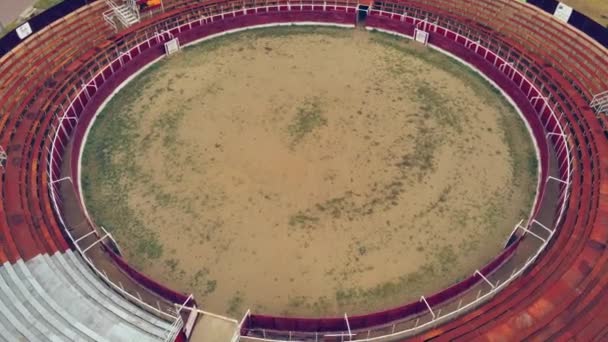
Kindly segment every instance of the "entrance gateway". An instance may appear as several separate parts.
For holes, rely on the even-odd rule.
[[[364,24],[369,11],[369,7],[371,7],[367,4],[359,4],[357,8],[357,14],[356,18],[357,22],[357,25],[361,25]]]

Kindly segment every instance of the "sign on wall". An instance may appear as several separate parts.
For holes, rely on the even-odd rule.
[[[165,51],[167,55],[170,55],[178,51],[179,51],[180,47],[178,38],[175,38],[165,43]]]
[[[25,38],[31,34],[32,34],[32,31],[31,27],[28,22],[27,22],[22,25],[18,27],[17,26],[16,32],[19,38],[23,40]]]
[[[415,41],[419,42],[426,45],[428,43],[429,33],[425,31],[417,29],[415,29],[415,36],[414,34]]]
[[[560,20],[567,23],[573,11],[573,8],[569,6],[562,3],[559,3],[554,13],[554,16]]]

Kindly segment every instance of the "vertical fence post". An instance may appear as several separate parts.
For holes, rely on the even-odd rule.
[[[348,331],[349,340],[352,340],[352,335],[350,325],[347,314],[345,313],[344,312],[344,317]]]
[[[435,320],[436,316],[431,307],[428,303],[425,297],[423,296],[422,295],[420,301],[423,301],[427,307],[427,308],[431,314],[432,315],[432,319]]]

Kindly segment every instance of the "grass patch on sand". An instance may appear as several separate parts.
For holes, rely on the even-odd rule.
[[[174,287],[193,292],[218,311],[238,318],[246,308],[266,307],[271,313],[318,315],[375,310],[436,290],[471,273],[466,268],[476,266],[501,245],[513,215],[520,215],[522,202],[527,211],[535,190],[537,163],[525,124],[507,100],[490,83],[466,66],[438,52],[390,35],[331,28],[291,27],[254,30],[219,37],[189,48],[148,68],[123,89],[103,109],[90,133],[83,156],[83,191],[91,216],[115,234],[130,262]],[[268,263],[280,249],[285,262]],[[249,270],[261,267],[254,280]],[[277,289],[270,296],[263,289]],[[344,61],[343,55],[358,56]]]
[[[140,149],[139,120],[144,113],[133,110],[134,103],[140,99],[141,89],[149,88],[152,80],[161,75],[165,60],[153,65],[144,71],[113,97],[97,117],[93,128],[88,135],[82,159],[82,186],[88,210],[96,220],[114,234],[119,241],[124,244],[130,260],[139,268],[163,256],[163,245],[155,231],[144,225],[135,211],[128,206],[128,191],[132,189],[134,180],[144,181],[150,178],[149,170],[141,169],[136,163],[136,157],[142,153]],[[98,192],[101,184],[102,193]]]
[[[323,126],[327,125],[327,120],[323,114],[319,98],[313,98],[315,99],[310,99],[305,102],[296,109],[297,112],[288,128],[288,132],[291,138],[291,142],[290,144],[292,148],[317,129]]]

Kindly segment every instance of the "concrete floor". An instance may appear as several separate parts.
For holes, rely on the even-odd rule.
[[[227,342],[231,341],[238,324],[210,316],[203,315],[195,327],[189,342]]]
[[[0,0],[0,23],[5,26],[19,17],[20,14],[27,8],[31,6],[35,3],[35,0]]]

